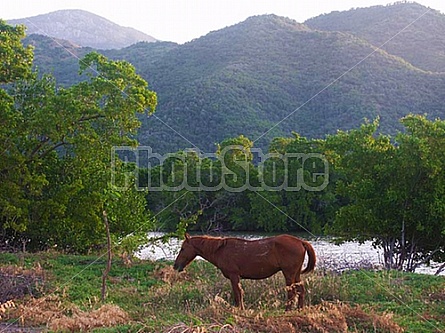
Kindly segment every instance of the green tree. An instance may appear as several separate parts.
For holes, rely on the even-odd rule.
[[[13,82],[19,79],[27,77],[31,73],[31,69],[33,58],[32,46],[23,47],[21,41],[25,36],[25,28],[23,25],[11,26],[4,21],[0,19],[0,59],[2,59],[0,66],[0,83],[3,84]]]
[[[336,182],[337,194],[347,199],[347,204],[340,208],[331,230],[345,239],[363,241],[372,240],[375,245],[383,248],[385,267],[414,271],[420,263],[428,262],[432,259],[443,260],[445,240],[444,212],[443,207],[445,201],[442,170],[445,138],[443,121],[432,122],[418,116],[409,116],[401,120],[407,131],[398,135],[393,144],[390,137],[376,134],[378,121],[362,125],[360,129],[347,132],[340,132],[336,135],[328,137],[326,141],[326,152],[341,178]]]
[[[399,207],[403,207],[399,216],[400,236],[397,242],[400,248],[397,252],[399,263],[403,261],[403,268],[413,272],[420,264],[434,259],[442,263],[445,259],[445,177],[443,171],[445,167],[445,121],[440,120],[430,121],[423,116],[411,115],[400,120],[407,130],[396,137],[398,149],[398,180],[397,187],[400,191],[397,197]]]
[[[134,181],[129,182],[126,187],[122,187],[118,197],[110,194],[112,174],[124,166],[112,156],[112,146],[135,145],[134,135],[140,124],[137,113],[152,113],[156,105],[156,94],[148,89],[147,82],[137,75],[133,66],[123,61],[111,61],[97,53],[89,53],[80,62],[80,73],[87,73],[88,79],[68,88],[58,87],[51,76],[45,75],[41,78],[30,70],[28,63],[22,59],[5,66],[10,68],[1,72],[12,84],[1,89],[3,110],[0,134],[2,139],[0,152],[4,155],[0,169],[0,217],[1,229],[9,241],[29,240],[34,248],[56,246],[75,251],[83,251],[104,243],[105,238],[102,212],[106,208],[112,234],[119,241],[131,232],[146,230],[150,220],[144,207],[144,193],[135,191]],[[23,37],[23,31],[2,24],[3,34],[12,34],[3,49],[16,48],[18,54],[27,54],[28,49],[21,48],[16,42]],[[22,73],[20,77],[10,75],[14,71]]]
[[[262,183],[261,187],[267,191],[250,194],[253,218],[258,221],[259,225],[267,231],[300,231],[318,233],[322,233],[322,228],[327,221],[328,194],[331,190],[322,184],[328,184],[329,174],[322,153],[322,140],[311,140],[294,133],[294,138],[277,138],[273,140],[270,146],[268,158],[259,166]]]
[[[233,138],[229,138],[224,140],[218,144],[216,154],[221,164],[221,172],[223,180],[223,187],[217,194],[214,212],[215,216],[219,216],[225,220],[226,227],[231,230],[257,230],[262,227],[256,220],[252,219],[252,212],[251,199],[253,192],[259,185],[258,170],[253,163],[254,155],[252,150],[254,143],[248,138],[242,135]]]
[[[28,202],[22,192],[23,185],[27,184],[27,190],[31,192],[40,187],[43,180],[38,177],[32,177],[26,166],[22,168],[15,167],[25,162],[25,157],[21,155],[19,149],[16,145],[16,136],[21,127],[21,122],[20,115],[14,110],[14,98],[7,91],[11,84],[17,80],[24,79],[31,75],[31,70],[33,55],[31,47],[24,48],[21,42],[25,35],[25,30],[24,26],[19,26],[13,27],[0,20],[0,84],[2,84],[0,91],[0,212],[0,230],[3,230],[3,226],[20,229],[20,224],[19,219],[27,214],[27,208]]]
[[[255,185],[257,171],[252,162],[251,141],[243,136],[227,139],[219,144],[216,153],[211,156],[201,156],[193,151],[172,153],[158,166],[154,167],[148,171],[151,178],[150,183],[157,186],[164,185],[164,191],[155,190],[149,191],[147,198],[149,206],[153,211],[158,212],[159,227],[170,231],[175,230],[178,224],[189,219],[190,216],[197,216],[196,222],[189,228],[203,231],[222,230],[254,230],[258,225],[252,225],[250,218],[250,203],[247,193],[250,184]]]
[[[253,146],[253,142],[241,134],[240,136],[223,140],[217,147],[216,155],[217,155],[222,164],[223,183],[226,191],[235,192],[241,192],[255,185],[256,171],[252,162],[253,156],[251,149]]]

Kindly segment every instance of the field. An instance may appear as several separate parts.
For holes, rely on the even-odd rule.
[[[246,310],[242,311],[231,306],[231,291],[229,283],[216,268],[204,261],[194,261],[185,272],[179,274],[172,270],[170,262],[135,261],[126,265],[118,258],[114,259],[107,283],[107,297],[105,302],[101,302],[102,273],[105,268],[105,259],[97,256],[77,256],[48,252],[34,254],[0,254],[0,332],[12,332],[20,327],[31,332],[48,331],[143,332],[197,333],[210,332],[436,332],[445,332],[445,278],[425,275],[383,271],[352,270],[341,274],[319,270],[305,277],[307,306],[301,311],[284,312],[285,295],[283,278],[280,273],[269,279],[257,281],[243,281]]]

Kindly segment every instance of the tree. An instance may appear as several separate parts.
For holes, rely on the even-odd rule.
[[[152,113],[156,105],[156,94],[148,89],[147,82],[137,75],[133,66],[123,61],[111,61],[97,53],[89,53],[80,62],[80,73],[86,73],[89,79],[67,88],[58,87],[51,76],[31,72],[27,61],[14,58],[11,67],[0,72],[13,83],[1,90],[2,104],[7,106],[2,113],[2,119],[0,137],[6,139],[1,142],[0,152],[5,156],[0,166],[0,228],[9,242],[27,240],[33,248],[56,246],[75,251],[83,251],[104,243],[105,238],[102,211],[107,210],[112,235],[119,241],[131,232],[148,230],[150,220],[145,209],[144,193],[137,192],[133,182],[121,189],[118,198],[110,194],[111,174],[125,166],[118,160],[112,158],[112,146],[135,145],[134,135],[140,124],[137,113]],[[23,37],[23,31],[2,24],[2,35],[10,35],[3,49],[17,49],[17,54],[27,55],[29,51],[16,43]],[[19,77],[8,74],[14,72],[24,73]]]
[[[405,269],[413,272],[421,263],[429,263],[431,259],[443,262],[445,257],[445,176],[443,172],[445,165],[445,121],[439,120],[431,121],[422,116],[409,115],[401,120],[406,129],[405,133],[400,133],[396,138],[396,143],[398,147],[398,188],[401,189],[397,198],[402,209],[399,219],[400,227],[399,248],[397,254]]]
[[[191,227],[199,230],[208,231],[230,228],[245,227],[249,208],[249,201],[244,191],[248,184],[248,179],[254,179],[255,170],[251,161],[252,156],[250,149],[252,142],[241,135],[240,137],[227,139],[220,143],[215,154],[202,156],[192,151],[172,153],[159,165],[148,171],[151,177],[150,183],[158,185],[165,184],[165,189],[161,191],[150,191],[147,200],[152,210],[159,212],[158,219],[161,228],[169,230],[175,230],[177,225],[193,216],[197,216],[196,222]]]
[[[376,134],[379,120],[362,125],[360,129],[347,132],[340,132],[336,135],[328,137],[326,141],[326,153],[340,177],[336,184],[337,194],[345,198],[348,203],[339,209],[331,231],[342,236],[344,240],[373,241],[375,246],[383,247],[385,267],[414,271],[419,264],[435,259],[440,261],[444,259],[445,231],[445,212],[444,179],[441,171],[444,166],[445,125],[442,121],[431,122],[420,116],[409,116],[401,120],[408,131],[399,134],[393,143],[390,137]]]
[[[293,138],[275,138],[270,145],[268,158],[259,166],[262,183],[262,188],[266,190],[251,194],[252,216],[265,231],[299,231],[321,233],[323,225],[327,222],[327,197],[331,190],[327,187],[329,176],[327,165],[322,155],[322,140],[310,140],[295,133]],[[276,209],[269,209],[272,204]]]
[[[11,26],[4,21],[0,19],[0,59],[2,59],[0,66],[0,83],[3,84],[13,82],[18,79],[25,78],[31,73],[31,69],[33,57],[32,48],[31,46],[23,47],[21,41],[25,36],[25,28],[23,25]]]
[[[14,98],[8,94],[5,88],[9,87],[16,80],[27,78],[31,73],[31,69],[33,56],[31,47],[24,48],[20,41],[25,35],[25,30],[24,26],[19,26],[13,27],[8,25],[0,19],[0,84],[2,84],[0,91],[0,208],[0,231],[5,226],[20,229],[18,219],[26,214],[28,202],[21,192],[22,185],[26,183],[29,191],[33,191],[35,187],[39,187],[41,179],[32,177],[26,168],[16,168],[16,165],[24,164],[24,158],[18,149],[15,144],[15,138],[20,125],[20,115],[14,110]]]

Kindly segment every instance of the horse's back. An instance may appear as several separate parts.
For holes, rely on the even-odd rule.
[[[274,241],[274,242],[279,245],[292,249],[293,248],[304,248],[304,243],[307,242],[297,237],[291,235],[283,234],[284,235],[280,235],[270,238],[275,240]]]
[[[247,240],[239,238],[234,238],[236,244],[233,248],[238,248],[242,246],[244,250],[250,250],[243,253],[247,254],[251,251],[268,252],[273,252],[278,249],[282,251],[289,252],[296,252],[300,253],[305,251],[304,243],[308,243],[307,242],[297,237],[290,235],[286,234],[283,234],[275,236],[254,240]]]

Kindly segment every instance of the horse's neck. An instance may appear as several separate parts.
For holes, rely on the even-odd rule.
[[[218,249],[222,246],[224,241],[223,239],[215,238],[197,237],[193,238],[193,245],[197,251],[197,254],[212,263],[216,265],[216,253]]]

